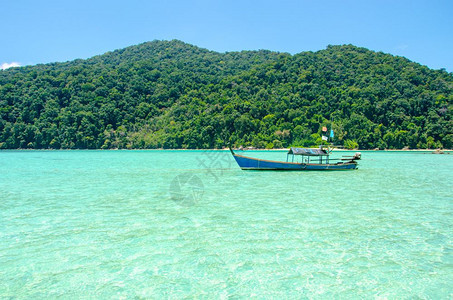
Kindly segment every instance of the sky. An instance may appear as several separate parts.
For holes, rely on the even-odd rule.
[[[0,0],[0,68],[55,62],[62,62],[80,58],[84,59],[107,52],[148,41],[177,39],[204,48],[220,52],[264,49],[294,54],[306,51],[316,51],[325,49],[327,45],[349,44],[404,57],[433,69],[443,68],[453,73],[453,0],[298,0],[263,0],[259,1],[245,0],[158,0],[129,0],[125,1],[111,0]]]

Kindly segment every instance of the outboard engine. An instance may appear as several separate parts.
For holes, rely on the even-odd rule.
[[[356,152],[352,158],[351,160],[353,161],[358,160],[362,159],[361,158],[361,153],[360,152]]]

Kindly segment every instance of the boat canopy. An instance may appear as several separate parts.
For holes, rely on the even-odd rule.
[[[288,153],[289,154],[295,155],[314,156],[327,156],[329,155],[327,151],[323,149],[313,148],[301,148],[291,147]]]

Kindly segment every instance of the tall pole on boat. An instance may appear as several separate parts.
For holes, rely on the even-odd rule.
[[[324,140],[328,143],[327,130],[328,132],[327,126],[323,126],[322,129],[322,134],[321,149],[319,150],[323,150],[323,142]],[[319,161],[322,165],[322,153],[319,157]],[[327,159],[328,161],[328,158]]]
[[[331,145],[333,149],[333,139],[334,135],[333,128],[333,123],[332,118],[333,120],[332,113],[330,116],[330,131],[329,135],[330,143],[328,149],[327,163],[329,163],[329,158],[330,152],[332,151],[331,149]]]

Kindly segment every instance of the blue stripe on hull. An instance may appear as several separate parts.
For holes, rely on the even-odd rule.
[[[292,170],[296,171],[325,170],[349,170],[358,168],[356,163],[330,164],[311,164],[297,163],[283,162],[264,160],[246,157],[238,155],[234,155],[234,157],[241,169],[246,170]]]

